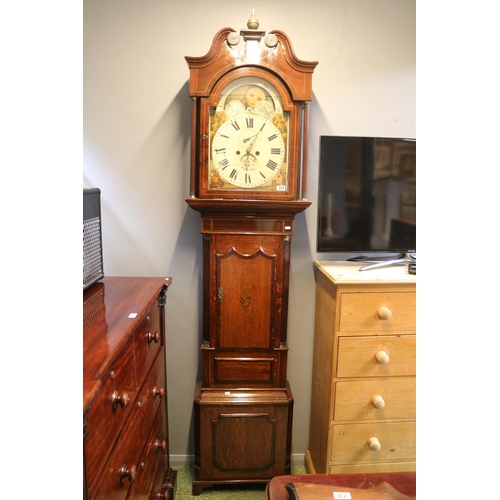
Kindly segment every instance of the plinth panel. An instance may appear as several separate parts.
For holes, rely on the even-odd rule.
[[[255,470],[264,471],[273,466],[274,462],[274,451],[276,439],[276,417],[272,408],[263,407],[262,412],[254,413],[254,409],[248,412],[238,413],[220,413],[216,408],[212,415],[212,425],[213,447],[213,465],[220,471]]]

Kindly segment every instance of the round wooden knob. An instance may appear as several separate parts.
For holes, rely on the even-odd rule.
[[[155,332],[153,335],[151,332],[148,332],[147,337],[148,344],[149,343],[153,342],[158,343],[160,338],[159,332]]]
[[[377,409],[381,409],[384,408],[385,404],[385,402],[383,398],[381,396],[377,395],[373,397],[371,401],[372,405]]]
[[[153,397],[153,399],[157,397],[161,398],[162,400],[165,395],[165,389],[162,387],[159,388],[155,386],[152,391]]]
[[[136,468],[133,464],[132,466],[128,468],[125,464],[123,464],[119,471],[120,476],[120,480],[122,483],[128,478],[131,483],[135,482],[136,476]]]
[[[156,439],[154,443],[154,448],[156,452],[160,451],[165,452],[167,445],[166,440],[162,440]]]
[[[124,408],[126,407],[130,399],[130,398],[127,392],[124,392],[120,395],[118,391],[115,390],[112,394],[111,396],[111,400],[113,407],[115,407],[119,404]]]
[[[384,351],[378,351],[375,356],[377,363],[382,364],[380,365],[385,365],[389,362],[389,358],[388,354]]]
[[[388,308],[384,306],[382,306],[377,310],[377,314],[380,320],[388,320],[391,318],[392,314],[391,310]]]
[[[368,440],[368,445],[371,451],[378,451],[381,449],[381,445],[377,438],[373,437]]]

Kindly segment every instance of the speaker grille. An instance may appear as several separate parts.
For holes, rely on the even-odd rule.
[[[83,286],[84,288],[103,276],[103,269],[101,249],[101,240],[100,217],[94,217],[83,221]]]

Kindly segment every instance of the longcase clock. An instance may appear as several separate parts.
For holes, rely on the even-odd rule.
[[[194,399],[195,433],[194,495],[215,484],[267,482],[274,476],[290,473],[293,396],[287,380],[287,320],[290,255],[294,218],[311,204],[306,198],[308,109],[312,96],[312,74],[317,63],[298,60],[286,34],[280,31],[267,32],[258,29],[258,23],[253,14],[245,30],[221,29],[215,36],[208,53],[201,57],[186,57],[190,72],[189,92],[192,100],[192,131],[190,196],[185,202],[201,214],[201,232],[203,236],[203,338],[201,348],[202,376],[196,385]]]

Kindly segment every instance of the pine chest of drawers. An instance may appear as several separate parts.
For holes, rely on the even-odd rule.
[[[361,264],[352,262],[315,262],[316,283],[315,330],[314,344],[309,447],[306,453],[306,465],[310,473],[348,473],[416,471],[416,442],[415,438],[416,410],[416,276],[408,274],[406,265],[359,272]]]
[[[92,500],[157,499],[174,499],[176,473],[169,468],[165,339],[165,305],[167,289],[171,282],[170,278],[106,277],[83,293],[83,380],[84,456],[84,499]]]

